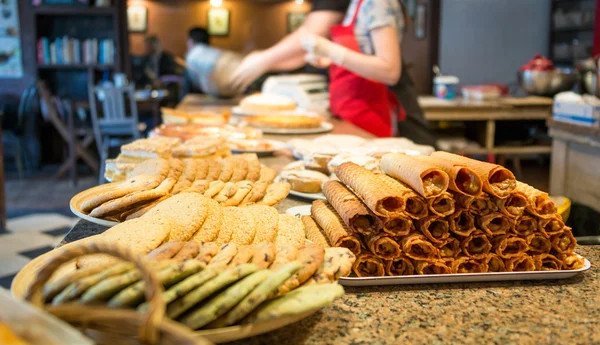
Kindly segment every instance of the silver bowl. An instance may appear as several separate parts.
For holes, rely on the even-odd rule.
[[[578,81],[578,76],[576,70],[566,69],[557,69],[553,71],[523,71],[518,74],[520,85],[527,93],[531,95],[552,97],[558,93],[571,90]]]
[[[600,88],[598,84],[598,74],[594,71],[585,71],[582,76],[582,79],[584,88],[584,92],[595,96],[600,98]]]

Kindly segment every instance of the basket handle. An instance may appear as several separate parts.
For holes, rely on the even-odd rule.
[[[63,253],[59,256],[49,261],[46,265],[41,268],[32,284],[26,294],[25,299],[34,305],[42,309],[44,308],[43,287],[57,269],[62,265],[80,256],[91,254],[107,254],[133,263],[142,274],[142,278],[146,285],[145,294],[146,301],[149,301],[149,308],[140,330],[140,338],[144,341],[150,344],[156,343],[159,337],[158,330],[158,326],[164,318],[166,308],[162,297],[163,289],[156,276],[149,268],[147,259],[142,255],[133,252],[127,248],[113,244],[101,241],[90,241],[67,249],[63,249]]]

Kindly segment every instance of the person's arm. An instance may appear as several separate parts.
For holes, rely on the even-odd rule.
[[[305,53],[301,46],[301,38],[307,34],[312,34],[320,37],[324,37],[328,36],[330,28],[343,20],[344,13],[333,11],[323,10],[321,11],[315,11],[308,14],[304,23],[300,28],[289,35],[272,47],[266,50],[252,53],[245,58],[241,64],[234,72],[232,78],[233,87],[238,88],[244,88],[263,74],[269,71],[280,70],[291,70],[302,67],[305,63],[304,57]]]
[[[401,55],[397,31],[393,26],[385,26],[371,31],[371,36],[375,52],[375,55],[368,55],[350,50],[346,48],[321,37],[310,35],[305,36],[302,41],[303,48],[309,53],[312,61],[330,61],[335,64],[342,66],[348,70],[365,78],[380,82],[389,85],[393,85],[397,83],[401,75]],[[316,63],[320,67],[324,67],[321,63]]]

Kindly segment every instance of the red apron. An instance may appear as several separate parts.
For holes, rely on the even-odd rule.
[[[402,121],[405,115],[404,110],[393,93],[391,93],[386,85],[359,76],[337,65],[331,65],[330,70],[330,107],[334,114],[379,137],[388,137],[394,135],[396,128],[396,117]],[[330,34],[332,41],[356,52],[362,53],[354,33],[354,26],[363,0],[359,0],[351,23],[347,26],[339,25],[332,27]]]

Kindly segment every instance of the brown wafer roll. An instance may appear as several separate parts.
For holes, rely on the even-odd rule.
[[[483,184],[483,191],[497,197],[502,198],[507,197],[516,186],[516,180],[512,172],[502,166],[476,160],[450,153],[441,151],[438,151],[431,154],[431,157],[440,158],[451,162],[458,165],[462,165],[468,167],[478,175],[479,175]]]
[[[399,276],[414,275],[414,267],[411,260],[408,257],[402,256],[398,257],[393,260],[385,260],[385,271],[388,276]]]
[[[450,229],[451,232],[455,234],[460,236],[467,237],[476,230],[475,223],[475,218],[468,210],[460,209],[448,218]]]
[[[361,250],[361,245],[357,236],[351,232],[351,231],[335,211],[333,207],[326,201],[322,200],[315,200],[311,207],[311,215],[316,222],[323,229],[327,236],[331,245],[335,247],[344,247],[349,249],[356,255],[360,254]]]
[[[562,267],[560,267],[564,270],[575,270],[583,268],[585,266],[585,262],[583,258],[576,254],[572,253],[570,254],[562,254],[559,258],[561,262],[562,260]]]
[[[337,168],[336,173],[337,177],[347,186],[351,188],[360,199],[377,215],[386,217],[395,216],[403,212],[405,208],[405,200],[388,187],[373,173],[367,169],[351,162],[347,162],[342,164]]]
[[[419,260],[432,261],[440,259],[439,249],[434,246],[426,237],[420,234],[415,233],[407,236],[402,239],[401,244],[402,249],[402,253],[408,257],[414,260]]]
[[[523,215],[515,220],[511,229],[513,233],[522,237],[526,237],[536,232],[537,230],[537,223],[536,219],[532,217],[527,215]]]
[[[376,256],[382,259],[387,260],[392,260],[400,256],[401,252],[400,247],[396,241],[385,233],[380,233],[380,234],[365,236],[365,243],[371,252]]]
[[[416,219],[420,219],[428,215],[428,210],[426,200],[403,183],[385,174],[377,174],[378,177],[395,193],[400,196],[405,200],[405,213],[411,218]]]
[[[508,197],[503,199],[494,197],[492,200],[497,206],[499,211],[505,215],[511,218],[517,218],[524,214],[523,213],[528,203],[526,195],[524,193],[517,191],[512,191]]]
[[[440,217],[444,217],[453,214],[455,211],[455,202],[450,193],[444,193],[437,197],[428,199],[427,202],[428,208],[431,213],[432,214]]]
[[[400,237],[408,235],[413,229],[413,222],[409,217],[401,215],[396,217],[391,218],[387,218],[382,219],[383,221],[383,231],[391,236]]]
[[[528,245],[530,254],[541,254],[550,252],[552,246],[551,242],[549,238],[540,233],[533,233],[528,235],[525,239]]]
[[[497,212],[495,212],[484,216],[478,217],[477,222],[478,226],[490,236],[504,235],[511,229],[512,223],[509,218]]]
[[[526,209],[528,212],[540,218],[550,218],[558,211],[554,203],[550,198],[547,193],[538,190],[533,187],[521,182],[517,182],[516,190],[526,195],[528,202]]]
[[[509,259],[514,257],[518,257],[526,253],[529,248],[526,240],[522,238],[513,236],[506,235],[502,235],[496,237],[492,239],[492,251],[504,259]]]
[[[569,227],[565,227],[565,229],[562,233],[554,235],[550,238],[553,250],[560,254],[569,254],[573,253],[573,251],[576,245],[576,240],[573,235],[571,230]]]
[[[497,255],[493,253],[488,253],[484,258],[480,259],[484,265],[485,269],[486,267],[486,272],[506,272],[506,269],[505,264],[503,259]]]
[[[450,237],[443,243],[436,246],[439,248],[440,256],[444,260],[458,257],[461,254],[460,241],[454,237]]]
[[[305,228],[306,238],[313,243],[318,244],[324,248],[331,247],[327,236],[324,231],[314,220],[311,216],[302,216],[301,219],[303,223]]]
[[[478,273],[485,272],[486,268],[484,264],[477,260],[466,256],[462,256],[455,259],[451,262],[451,273],[459,274],[462,273]]]
[[[388,153],[382,157],[380,164],[381,169],[387,174],[398,179],[407,184],[423,197],[428,198],[437,197],[447,190],[449,183],[449,176],[441,169],[428,162],[424,162],[407,155],[398,153]]]
[[[483,258],[489,253],[492,248],[492,246],[485,233],[481,230],[477,230],[469,236],[461,240],[461,248],[464,254],[471,257],[476,258]]]
[[[444,262],[440,260],[434,261],[417,261],[414,263],[415,269],[415,273],[418,275],[444,274],[448,274],[452,273],[451,268],[447,266]]]
[[[535,271],[535,265],[534,261],[532,257],[527,255],[523,255],[521,256],[505,260],[506,272],[528,271]]]
[[[549,237],[554,235],[559,234],[565,229],[565,225],[561,218],[557,213],[550,218],[543,219],[539,219],[537,225],[537,229],[544,234]]]
[[[535,270],[538,271],[561,270],[563,262],[557,258],[553,255],[549,254],[539,254],[541,255],[532,256],[535,264]]]
[[[435,244],[441,244],[445,242],[450,236],[449,229],[449,225],[447,220],[434,216],[429,216],[418,221],[417,229],[421,231],[429,240]]]
[[[366,252],[364,252],[357,256],[356,260],[353,265],[353,270],[355,274],[359,277],[370,277],[385,276],[385,270],[383,261],[371,254]]]
[[[474,198],[471,204],[470,211],[475,214],[480,216],[484,216],[494,212],[498,212],[498,207],[491,199],[488,194],[483,194]]]
[[[477,173],[466,166],[453,163],[453,162],[430,156],[413,156],[413,158],[425,162],[442,169],[449,177],[449,184],[448,189],[461,194],[471,196],[477,196],[482,192],[483,184],[481,179],[477,174]]]
[[[379,232],[382,227],[382,223],[372,211],[353,193],[341,183],[339,181],[331,180],[324,183],[322,190],[328,201],[333,207],[352,231],[366,235]]]
[[[452,193],[453,197],[455,201],[455,208],[470,211],[474,211],[473,204],[474,200],[475,202],[475,197],[469,196],[464,195],[456,193]]]

